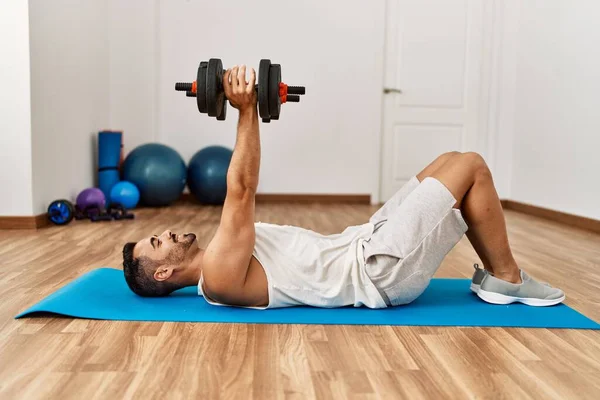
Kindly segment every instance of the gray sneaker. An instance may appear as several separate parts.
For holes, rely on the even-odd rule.
[[[566,296],[562,290],[550,286],[536,281],[520,270],[522,283],[515,284],[496,278],[490,274],[486,274],[481,283],[480,288],[477,294],[481,299],[489,303],[496,304],[510,304],[515,302],[519,302],[531,306],[550,306],[558,304],[564,301]]]
[[[478,293],[480,288],[481,283],[483,279],[487,274],[486,270],[479,267],[479,264],[474,264],[474,267],[475,271],[473,275],[472,280],[470,287],[470,290],[475,293]]]

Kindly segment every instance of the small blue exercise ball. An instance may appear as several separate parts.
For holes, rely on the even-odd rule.
[[[226,147],[218,146],[210,146],[199,151],[191,158],[188,168],[188,186],[191,192],[202,204],[223,205],[227,191],[227,173],[232,156],[232,151]]]
[[[112,187],[110,194],[110,202],[120,204],[127,209],[132,209],[136,207],[139,201],[140,197],[140,193],[137,187],[133,183],[126,181],[120,181]]]
[[[139,189],[141,203],[148,206],[166,206],[180,198],[186,183],[186,166],[180,155],[172,148],[162,144],[152,143],[139,146],[130,153],[126,158],[123,165],[123,179],[132,183]]]

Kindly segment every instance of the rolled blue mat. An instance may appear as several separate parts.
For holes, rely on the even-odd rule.
[[[113,186],[120,181],[119,166],[122,141],[122,132],[104,131],[98,133],[98,185],[104,194],[108,202],[110,198],[110,192]]]
[[[470,279],[433,279],[424,293],[410,305],[380,309],[374,309],[349,307],[328,309],[323,308],[301,307],[260,310],[212,306],[199,296],[196,287],[188,287],[161,298],[147,298],[138,296],[131,292],[125,281],[122,270],[102,268],[87,273],[58,290],[30,308],[19,314],[16,318],[27,317],[37,312],[49,312],[72,317],[110,320],[245,323],[284,324],[392,325],[435,326],[524,327],[539,328],[600,329],[600,325],[564,304],[548,307],[531,307],[520,304],[502,305],[492,305],[484,302],[469,290]]]

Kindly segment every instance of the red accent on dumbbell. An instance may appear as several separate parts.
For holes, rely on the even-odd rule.
[[[279,84],[279,97],[286,96],[288,92],[288,85],[287,85],[281,81]]]
[[[195,81],[192,82],[192,87],[191,92],[196,93],[197,93],[197,82]]]
[[[282,105],[283,104],[287,102],[287,100],[288,85],[282,82],[280,82],[279,85],[279,94],[281,101]]]

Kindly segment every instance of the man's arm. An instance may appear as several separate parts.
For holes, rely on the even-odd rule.
[[[236,142],[227,177],[227,192],[220,223],[215,236],[207,248],[204,256],[203,269],[205,288],[210,296],[233,303],[243,303],[243,290],[255,243],[254,217],[255,207],[255,196],[258,186],[260,162],[260,142],[256,95],[254,87],[255,79],[255,71],[251,70],[249,83],[245,82],[246,67],[234,67],[225,73],[223,82],[226,95],[231,105],[239,110],[239,118]]]

